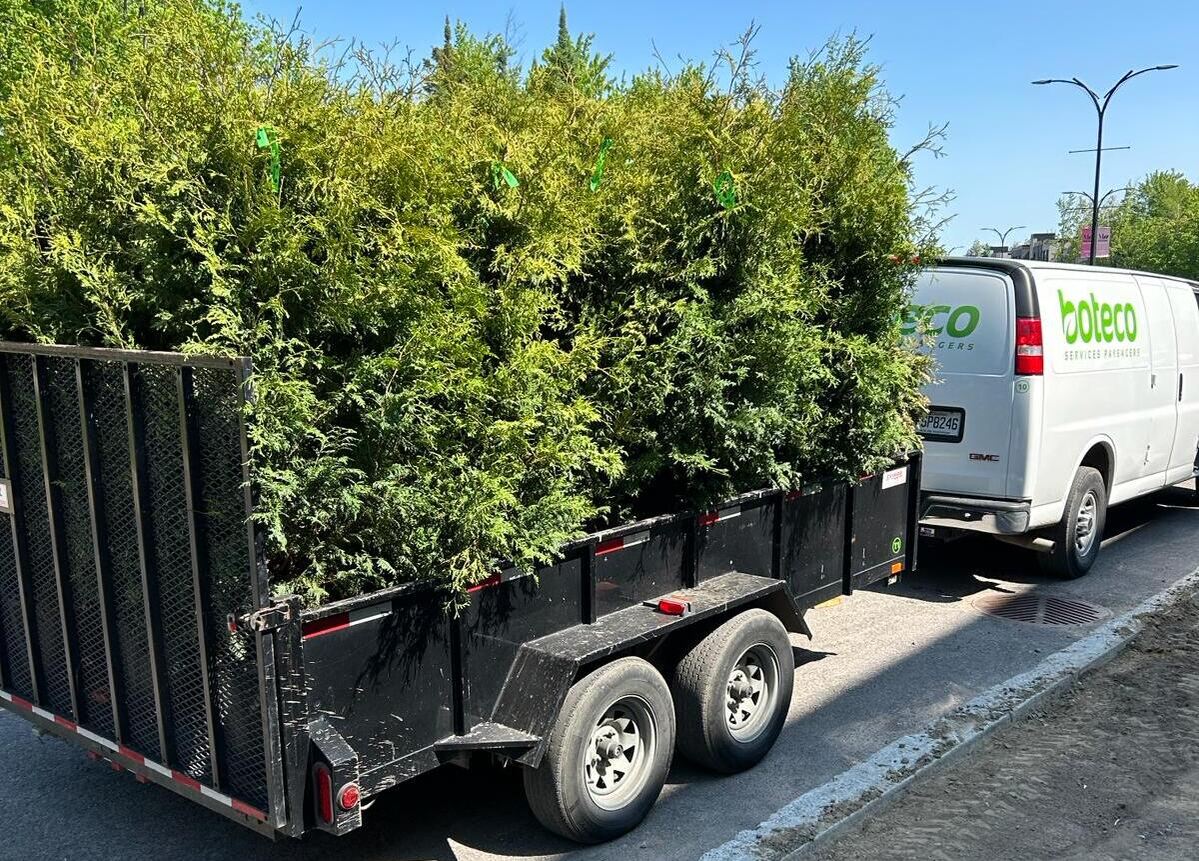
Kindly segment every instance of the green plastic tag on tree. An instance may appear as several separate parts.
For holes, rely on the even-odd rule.
[[[491,168],[492,173],[493,185],[496,190],[500,190],[505,185],[509,188],[517,188],[520,184],[517,178],[506,166],[499,162],[493,162]]]
[[[718,201],[725,209],[729,209],[737,204],[737,195],[734,178],[730,172],[726,170],[717,176],[713,184],[713,189]]]
[[[269,148],[271,152],[270,174],[273,188],[276,193],[280,192],[281,182],[281,173],[280,150],[275,129],[268,127],[258,127],[255,138],[257,148],[260,150]]]
[[[591,192],[597,191],[602,182],[607,153],[613,144],[613,140],[609,137],[604,137],[599,150],[589,185]]]

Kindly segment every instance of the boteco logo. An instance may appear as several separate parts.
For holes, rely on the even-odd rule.
[[[1058,295],[1064,335],[1068,344],[1100,342],[1133,342],[1137,339],[1138,325],[1135,307],[1130,303],[1100,303],[1092,292],[1089,302],[1084,299],[1076,302],[1066,299],[1062,291],[1058,289]]]
[[[952,306],[939,304],[933,305],[910,304],[903,319],[901,329],[904,334],[915,334],[918,326],[923,324],[925,333],[935,336],[944,333],[954,338],[967,338],[974,332],[980,321],[980,311],[978,307],[971,305]]]

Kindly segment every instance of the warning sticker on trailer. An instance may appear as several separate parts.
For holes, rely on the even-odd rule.
[[[6,480],[0,480],[0,512],[7,513],[11,513],[10,498],[10,483]]]
[[[882,489],[887,489],[905,484],[907,480],[907,466],[885,472],[882,477]]]

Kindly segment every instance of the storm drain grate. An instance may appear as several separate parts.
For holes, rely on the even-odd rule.
[[[1061,626],[1079,625],[1093,623],[1103,618],[1108,613],[1104,608],[1081,600],[1034,594],[987,596],[975,600],[975,606],[985,614],[1000,618],[1028,623]]]

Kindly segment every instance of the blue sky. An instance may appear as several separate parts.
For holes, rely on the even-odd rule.
[[[789,56],[806,55],[833,34],[855,31],[872,37],[870,58],[883,67],[888,89],[903,97],[892,141],[902,149],[921,137],[930,123],[949,123],[944,158],[922,157],[917,163],[917,182],[952,190],[955,198],[946,211],[954,216],[942,233],[944,245],[960,250],[985,234],[980,228],[1027,225],[1014,236],[1057,228],[1056,198],[1062,190],[1090,190],[1093,180],[1093,154],[1068,155],[1067,150],[1094,147],[1095,112],[1084,92],[1066,85],[1031,87],[1032,79],[1077,76],[1102,93],[1128,69],[1179,62],[1179,70],[1147,74],[1128,83],[1113,99],[1105,125],[1105,145],[1132,147],[1104,154],[1103,190],[1120,187],[1151,170],[1173,168],[1199,180],[1199,3],[1190,0],[1002,3],[843,0],[780,2],[574,0],[566,5],[572,31],[595,33],[597,50],[613,54],[617,71],[636,71],[654,63],[654,45],[664,57],[709,58],[716,47],[735,38],[752,20],[762,27],[756,43],[761,70],[773,81],[782,80]],[[464,21],[476,32],[503,32],[510,15],[518,27],[525,62],[554,39],[559,0],[526,0],[510,3],[475,0],[308,0],[301,8],[301,27],[321,37],[356,37],[370,44],[396,40],[421,52],[440,42],[444,15]],[[242,0],[246,12],[290,20],[299,7],[294,0]]]

